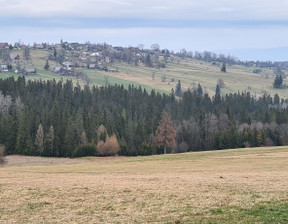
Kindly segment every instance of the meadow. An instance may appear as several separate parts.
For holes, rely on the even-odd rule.
[[[220,72],[220,65],[214,65],[211,63],[188,58],[182,59],[176,57],[172,63],[167,63],[165,68],[160,69],[147,67],[142,64],[136,66],[122,62],[117,61],[108,65],[108,69],[114,69],[120,72],[108,72],[97,70],[90,70],[86,68],[78,68],[77,70],[86,74],[89,78],[91,84],[102,86],[107,82],[112,85],[118,84],[128,88],[129,84],[136,86],[140,85],[149,92],[153,89],[162,93],[170,93],[173,87],[174,90],[179,79],[182,85],[182,90],[186,90],[189,88],[197,88],[198,82],[210,96],[215,94],[217,80],[222,79],[226,87],[221,89],[222,94],[242,92],[250,92],[257,97],[261,96],[265,93],[272,95],[276,93],[282,98],[287,98],[288,93],[287,89],[274,89],[273,86],[275,75],[272,69],[262,69],[264,73],[258,74],[253,74],[254,67],[246,67],[238,65],[227,66],[227,73]],[[49,52],[44,50],[30,50],[31,60],[27,66],[33,67],[37,69],[37,75],[28,77],[31,79],[40,79],[45,80],[55,78],[56,80],[65,79],[72,79],[76,85],[77,81],[81,85],[86,84],[83,80],[70,77],[64,77],[52,72],[53,68],[60,65],[53,61],[49,61],[50,67],[48,72],[44,68],[46,61],[45,57],[49,55]],[[0,76],[6,78],[16,74],[10,73],[2,73]],[[72,56],[67,53],[66,61]],[[165,76],[166,81],[162,82]],[[288,84],[286,79],[284,83]]]
[[[60,159],[13,156],[6,157],[8,162],[4,167],[0,167],[0,223],[248,223],[288,223],[288,147],[270,147],[268,148],[251,148],[231,150],[186,153],[182,154],[171,154],[143,157],[92,157],[77,159]]]

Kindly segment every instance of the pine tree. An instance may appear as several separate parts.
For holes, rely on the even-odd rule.
[[[33,143],[30,134],[29,124],[28,110],[27,105],[24,110],[20,119],[19,127],[17,135],[16,149],[16,153],[28,155],[32,155],[33,153]]]
[[[182,97],[181,82],[179,79],[178,82],[176,86],[175,95],[179,97]]]
[[[55,60],[57,57],[57,52],[56,48],[54,48],[54,51],[53,54]]]
[[[44,148],[44,134],[42,124],[40,123],[38,127],[36,135],[35,142],[36,149],[40,156],[43,154]]]
[[[224,61],[221,67],[221,72],[226,72],[226,63]]]
[[[216,88],[216,95],[220,95],[221,91],[220,87],[217,83]]]
[[[282,88],[283,84],[283,79],[281,75],[277,75],[274,80],[273,87],[276,88]]]
[[[203,90],[200,84],[201,83],[198,83],[197,94],[201,96],[203,95]]]
[[[274,97],[274,105],[279,105],[280,103],[280,98],[278,94],[275,94]]]
[[[57,155],[54,151],[54,140],[55,138],[54,133],[54,129],[53,125],[51,125],[45,139],[45,145],[44,147],[45,151],[45,155],[50,156],[57,156]]]
[[[44,67],[45,70],[49,70],[50,64],[49,66],[49,62],[50,61],[46,60],[46,63]]]
[[[79,144],[78,137],[78,132],[76,126],[75,128],[75,123],[73,122],[71,116],[68,120],[68,121],[65,134],[64,141],[64,149],[63,156],[66,157],[71,157],[73,153],[73,152],[78,145]]]
[[[160,123],[157,128],[155,138],[154,140],[157,147],[164,147],[164,155],[167,151],[167,148],[173,148],[176,144],[176,138],[175,140],[176,135],[176,131],[175,131],[173,123],[171,119],[171,116],[167,108],[168,107],[166,107],[162,114],[162,117]]]
[[[145,59],[145,65],[149,67],[152,67],[153,66],[152,63],[150,55],[151,54],[147,54],[147,55]]]

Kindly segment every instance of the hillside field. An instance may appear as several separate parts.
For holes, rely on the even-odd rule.
[[[288,89],[275,89],[272,87],[275,76],[272,69],[262,69],[263,73],[254,75],[253,70],[257,67],[246,67],[237,65],[227,66],[227,73],[220,72],[220,65],[213,65],[207,62],[186,58],[185,59],[177,58],[172,62],[166,63],[166,68],[159,69],[147,67],[142,64],[138,66],[131,65],[124,62],[115,61],[114,63],[108,65],[108,69],[118,69],[119,72],[108,72],[97,70],[90,70],[86,68],[78,68],[77,70],[85,73],[90,78],[91,84],[100,85],[105,85],[106,79],[110,85],[122,84],[127,88],[129,84],[140,85],[149,92],[153,89],[160,92],[170,93],[172,88],[175,90],[176,85],[179,79],[182,84],[182,90],[197,87],[199,83],[210,96],[215,95],[217,80],[222,79],[225,84],[225,88],[221,89],[222,94],[248,91],[257,96],[267,93],[273,96],[276,92],[282,98],[287,98],[288,93]],[[31,61],[23,66],[36,68],[38,72],[37,75],[28,77],[31,79],[40,79],[45,80],[55,78],[56,80],[65,79],[71,79],[83,85],[85,84],[83,80],[70,77],[62,77],[52,72],[53,67],[60,66],[54,61],[49,61],[50,67],[50,71],[43,70],[46,62],[45,57],[49,55],[49,52],[44,50],[30,50]],[[12,75],[18,76],[12,73],[1,73],[0,77],[6,78]],[[72,55],[66,55],[67,61]],[[162,82],[164,77],[166,78],[166,82]],[[285,78],[284,83],[288,84]],[[152,76],[154,73],[154,81]]]
[[[288,223],[288,147],[287,147],[252,148],[218,151],[185,153],[132,158],[120,157],[69,159],[59,160],[46,158],[12,156],[7,158],[8,164],[0,168],[0,223],[124,223],[246,223]]]

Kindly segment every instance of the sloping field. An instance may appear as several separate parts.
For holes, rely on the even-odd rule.
[[[273,96],[276,92],[281,98],[287,98],[288,93],[288,89],[275,89],[272,87],[275,76],[272,69],[263,69],[263,74],[254,74],[253,71],[256,68],[248,68],[241,66],[228,66],[226,73],[221,72],[219,67],[206,62],[189,59],[182,59],[178,62],[168,63],[165,68],[159,69],[151,68],[141,65],[136,67],[125,63],[115,63],[111,66],[114,68],[118,68],[119,73],[105,73],[109,76],[143,85],[144,87],[149,86],[155,89],[170,92],[173,87],[175,91],[176,85],[179,79],[181,81],[183,90],[190,88],[197,87],[199,83],[210,96],[215,95],[216,86],[219,79],[223,80],[225,84],[225,88],[221,89],[222,94],[231,93],[235,93],[244,91],[251,92],[253,95],[260,96],[267,93]],[[163,77],[165,77],[166,81],[162,82]],[[154,80],[151,78],[154,72]]]
[[[190,153],[183,154],[128,158],[88,158],[61,163],[49,163],[45,160],[42,164],[28,162],[25,167],[23,163],[12,165],[13,159],[9,158],[10,166],[0,167],[0,223],[288,223],[288,147],[273,147]]]
[[[120,72],[108,72],[96,70],[90,70],[86,68],[78,68],[77,70],[85,73],[90,78],[91,84],[104,86],[107,82],[112,85],[118,84],[128,88],[129,83],[136,86],[140,85],[149,92],[153,89],[161,92],[170,93],[172,88],[175,90],[176,85],[179,79],[182,84],[182,90],[197,87],[199,83],[210,96],[215,95],[216,86],[219,79],[223,80],[225,84],[225,88],[221,89],[222,94],[248,91],[257,96],[267,93],[273,96],[276,92],[282,98],[287,98],[288,94],[288,89],[275,89],[272,87],[275,76],[272,69],[263,69],[263,74],[253,74],[254,67],[249,68],[242,66],[227,66],[227,73],[220,72],[219,66],[202,61],[191,59],[183,59],[177,58],[171,63],[167,63],[165,68],[158,69],[146,67],[142,63],[137,66],[131,65],[124,62],[117,62],[108,65],[108,69],[114,69]],[[74,83],[79,82],[80,86],[86,84],[83,80],[59,75],[51,72],[54,67],[60,65],[55,62],[49,61],[50,67],[50,71],[43,70],[46,62],[45,57],[49,55],[48,51],[40,50],[30,50],[31,60],[25,66],[37,68],[37,75],[28,77],[31,79],[40,79],[44,80],[56,78],[56,80],[65,79],[72,79]],[[18,76],[11,73],[1,73],[0,77],[6,78],[11,75]],[[284,78],[284,82],[288,85],[288,81]],[[69,61],[69,55],[66,55],[67,59]],[[163,83],[164,76],[166,80]],[[154,73],[154,80],[152,77]]]

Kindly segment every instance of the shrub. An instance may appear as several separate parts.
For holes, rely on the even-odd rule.
[[[119,144],[118,143],[117,139],[115,135],[112,135],[110,138],[108,134],[106,137],[106,141],[99,141],[97,147],[99,155],[106,156],[111,156],[115,155],[119,152],[120,148]]]
[[[5,163],[4,152],[5,154],[5,146],[4,145],[0,145],[0,165]]]
[[[178,146],[178,150],[176,150],[180,153],[183,153],[188,151],[189,147],[187,143],[184,141],[182,141]]]
[[[148,143],[144,142],[140,147],[139,150],[139,154],[143,156],[150,155],[152,155],[156,153],[153,147]]]
[[[73,153],[72,157],[80,157],[91,156],[95,156],[97,151],[97,149],[95,145],[91,144],[86,144],[88,145],[83,145],[78,147]]]

